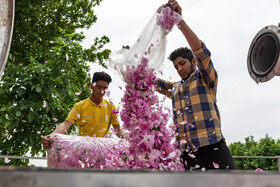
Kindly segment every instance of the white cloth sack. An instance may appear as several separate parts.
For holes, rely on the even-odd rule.
[[[163,4],[156,12],[151,19],[147,24],[141,33],[139,37],[133,46],[129,49],[124,48],[118,51],[112,52],[109,57],[109,61],[108,66],[117,71],[117,72],[121,77],[124,81],[124,76],[123,76],[127,69],[127,67],[136,67],[140,62],[143,57],[148,59],[149,62],[147,66],[156,72],[162,71],[164,58],[165,58],[166,46],[167,41],[166,36],[172,29],[174,25],[179,23],[182,19],[182,16],[177,13],[172,11],[170,7],[166,7],[165,8]]]

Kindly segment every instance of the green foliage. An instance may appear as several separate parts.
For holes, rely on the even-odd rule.
[[[252,136],[245,138],[245,142],[244,144],[240,142],[236,142],[229,145],[229,148],[233,156],[279,156],[280,154],[280,141],[279,139],[276,141],[270,137],[266,134],[265,138],[261,138],[258,142],[254,141],[254,137]],[[277,161],[277,159],[259,158],[236,158],[235,161],[238,169],[250,170],[254,170],[258,168],[260,168],[264,170],[278,170]]]
[[[89,85],[91,81],[88,62],[93,62],[101,64],[105,67],[104,60],[109,58],[110,50],[103,49],[104,45],[110,41],[106,36],[94,39],[92,46],[88,49],[83,49],[81,43],[85,36],[81,33],[76,33],[76,29],[88,28],[98,19],[94,14],[93,7],[100,4],[100,0],[85,1],[81,0],[27,0],[25,1],[16,1],[15,8],[15,15],[14,30],[10,52],[6,68],[0,83],[0,155],[24,155],[30,151],[32,156],[37,155],[42,152],[45,157],[45,152],[41,145],[41,136],[51,133],[55,128],[58,123],[64,121],[70,110],[77,101],[84,99],[90,95]],[[13,159],[8,165],[26,166],[29,160],[17,160]],[[0,159],[0,164],[3,164],[3,159]],[[75,131],[74,127],[71,131]]]

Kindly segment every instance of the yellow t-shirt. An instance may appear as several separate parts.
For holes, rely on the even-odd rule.
[[[103,98],[102,102],[98,105],[97,105],[88,98],[75,104],[74,106],[68,115],[66,119],[68,121],[74,124],[78,120],[79,136],[102,137],[107,137],[108,131],[109,133],[110,124],[115,125],[119,125],[119,123],[117,115],[112,113],[112,110],[117,108],[111,103],[112,102],[106,100]]]

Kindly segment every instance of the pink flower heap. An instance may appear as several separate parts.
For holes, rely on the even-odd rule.
[[[175,131],[174,127],[168,127],[167,124],[169,114],[162,112],[163,108],[160,105],[157,97],[154,92],[155,88],[154,84],[156,78],[153,73],[152,69],[148,68],[148,59],[143,56],[140,63],[136,69],[129,67],[125,75],[127,84],[125,94],[121,101],[124,103],[121,113],[121,118],[124,122],[123,127],[126,130],[130,131],[127,139],[130,144],[129,150],[122,153],[124,161],[125,168],[140,169],[178,170],[184,170],[180,162],[180,152],[176,148],[177,142],[171,143],[172,140],[175,136]]]
[[[129,145],[127,142],[121,139],[105,138],[94,138],[86,136],[75,136],[59,134],[52,135],[52,143],[51,147],[48,151],[48,166],[51,167],[76,168],[98,168],[102,169],[106,167],[106,160],[113,156],[118,157],[118,153],[124,150],[128,149]]]
[[[167,7],[162,6],[156,11],[159,13],[159,17],[157,21],[157,24],[161,26],[167,33],[170,32],[175,24],[178,25],[181,20],[182,20],[182,16],[175,12],[171,10],[171,8],[167,6]]]

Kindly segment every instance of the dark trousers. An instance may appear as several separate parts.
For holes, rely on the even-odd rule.
[[[223,140],[222,140],[218,142],[218,143],[198,148],[198,150],[194,152],[192,151],[187,152],[187,151],[182,152],[181,157],[181,162],[184,164],[185,170],[203,169],[201,168],[208,169],[236,169],[236,166],[232,156],[226,144]]]

